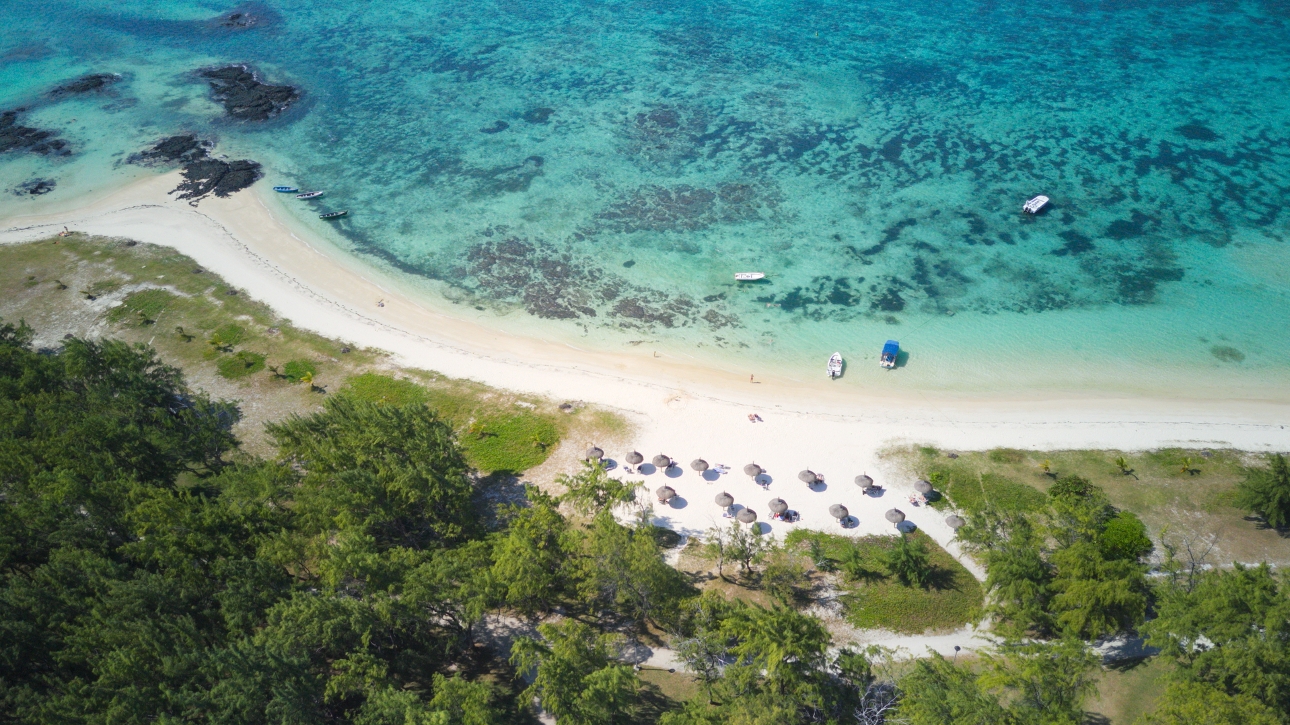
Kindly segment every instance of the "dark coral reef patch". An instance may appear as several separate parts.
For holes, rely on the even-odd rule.
[[[598,226],[618,232],[653,231],[694,231],[720,223],[736,223],[752,221],[761,218],[763,212],[772,213],[779,205],[779,196],[755,185],[744,183],[722,183],[712,189],[698,188],[683,184],[672,187],[649,185],[635,190],[613,204],[598,216]]]
[[[171,193],[177,193],[179,199],[188,199],[194,203],[210,194],[220,197],[226,197],[235,192],[250,186],[261,177],[260,164],[249,160],[226,161],[217,159],[207,158],[187,164],[182,171],[184,181]]]
[[[56,98],[68,95],[77,95],[92,92],[102,91],[120,80],[121,76],[117,74],[107,73],[96,73],[86,75],[57,87],[49,92],[50,96]]]
[[[200,140],[194,135],[182,134],[165,138],[146,150],[130,156],[128,162],[142,165],[180,163],[188,163],[207,158],[211,143]]]
[[[621,275],[608,271],[595,261],[548,244],[490,229],[484,233],[492,237],[471,246],[465,254],[463,262],[447,276],[449,282],[478,298],[506,304],[519,304],[530,314],[547,319],[585,320],[594,319],[606,324],[635,329],[682,327],[701,323],[713,329],[738,325],[737,318],[727,313],[722,303],[702,304],[685,295],[672,295],[631,282]]]
[[[0,152],[22,150],[42,155],[66,156],[71,153],[66,142],[57,138],[57,132],[24,126],[17,122],[18,113],[25,109],[0,113]]]
[[[198,74],[209,81],[214,99],[223,105],[228,115],[239,120],[254,121],[263,121],[280,114],[299,98],[299,91],[290,85],[272,85],[261,82],[247,66],[237,65],[203,70]]]

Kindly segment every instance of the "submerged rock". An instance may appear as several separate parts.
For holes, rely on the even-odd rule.
[[[108,73],[99,73],[86,75],[58,87],[50,91],[49,95],[53,97],[75,94],[81,94],[101,90],[115,83],[121,79],[120,75]]]
[[[18,111],[6,111],[0,114],[0,152],[15,150],[26,150],[37,154],[65,156],[71,154],[66,142],[56,137],[58,132],[23,126],[17,123]]]
[[[20,185],[14,189],[14,194],[18,196],[36,196],[43,195],[50,192],[57,186],[55,180],[38,179],[34,179]]]
[[[262,82],[245,66],[229,66],[221,68],[200,71],[201,76],[209,80],[215,100],[223,105],[230,116],[241,120],[262,121],[277,115],[288,108],[299,96],[299,91],[290,85],[270,85]]]
[[[260,166],[257,162],[246,160],[225,161],[217,159],[205,158],[193,162],[184,167],[182,174],[185,180],[171,193],[177,193],[179,199],[188,199],[195,202],[210,194],[223,198],[235,192],[248,187],[261,177]]]
[[[496,134],[509,128],[509,124],[501,120],[496,120],[492,126],[486,127],[479,129],[480,133],[491,134]]]
[[[201,160],[208,157],[209,142],[202,141],[193,135],[176,135],[161,140],[150,148],[129,157],[128,162],[137,164],[172,163],[189,163]]]

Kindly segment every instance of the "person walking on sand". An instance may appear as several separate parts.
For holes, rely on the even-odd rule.
[[[750,383],[754,383],[754,375],[750,374]]]

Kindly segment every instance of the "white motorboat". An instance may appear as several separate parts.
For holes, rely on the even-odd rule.
[[[1036,214],[1046,206],[1050,200],[1048,196],[1040,195],[1028,200],[1023,206],[1023,211],[1030,214]]]
[[[763,279],[766,275],[760,272],[740,272],[733,274],[736,281],[754,281]]]
[[[313,191],[295,195],[297,199],[309,199],[319,197],[325,193],[322,191]]]
[[[827,371],[830,378],[834,379],[841,376],[843,368],[843,358],[840,352],[835,352],[829,359],[827,366]]]

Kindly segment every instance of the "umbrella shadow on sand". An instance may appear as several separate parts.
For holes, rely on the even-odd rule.
[[[905,520],[896,525],[896,528],[902,533],[906,534],[911,533],[917,529],[917,526],[912,522],[908,520]]]
[[[712,469],[708,469],[701,473],[701,477],[708,482],[714,482],[720,478],[720,473]]]
[[[756,522],[750,525],[750,529],[756,529],[761,535],[771,534],[771,528],[769,524],[764,522]]]
[[[679,466],[672,466],[664,471],[664,475],[670,478],[678,478],[682,476],[684,472]]]
[[[808,484],[808,489],[815,492],[822,492],[828,490],[828,484],[823,481],[818,481],[812,484]]]
[[[666,506],[673,509],[685,509],[688,505],[688,501],[683,497],[678,495],[670,499]]]
[[[637,471],[642,475],[650,475],[656,472],[657,468],[651,463],[642,463],[637,466]]]
[[[753,478],[754,482],[763,487],[769,486],[775,479],[769,474],[763,473]]]

